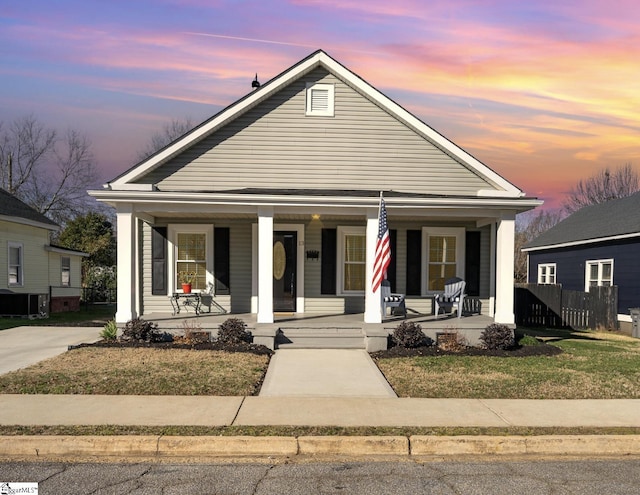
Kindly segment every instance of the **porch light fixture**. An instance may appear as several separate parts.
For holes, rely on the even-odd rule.
[[[312,220],[319,220],[320,218],[320,214],[312,214],[311,216]]]
[[[320,252],[317,250],[307,250],[306,252],[306,256],[307,260],[313,261],[317,261],[319,260]]]

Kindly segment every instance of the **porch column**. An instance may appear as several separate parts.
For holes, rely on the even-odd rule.
[[[515,214],[514,213],[503,214],[497,225],[496,252],[496,307],[494,319],[497,323],[510,324],[515,323],[514,308],[514,248],[515,226]]]
[[[258,304],[257,323],[274,323],[273,308],[273,220],[274,212],[273,207],[260,207],[258,211]]]
[[[372,289],[373,271],[375,256],[375,251],[378,232],[378,208],[369,208],[367,212],[366,239],[366,271],[365,304],[364,323],[382,323],[380,293],[380,289],[374,292]]]
[[[136,218],[133,212],[133,204],[119,204],[116,211],[117,225],[117,309],[115,317],[117,323],[125,323],[137,316],[136,307],[137,303],[136,282],[136,248],[137,244],[136,235]]]

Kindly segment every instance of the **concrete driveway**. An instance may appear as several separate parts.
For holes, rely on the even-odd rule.
[[[102,327],[70,327],[25,326],[0,331],[0,374],[26,367],[48,358],[53,357],[66,351],[68,346],[83,343],[90,343],[99,340]]]

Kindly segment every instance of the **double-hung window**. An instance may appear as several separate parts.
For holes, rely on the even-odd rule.
[[[199,291],[207,290],[208,283],[212,283],[213,257],[213,225],[182,224],[169,225],[169,236],[174,247],[172,251],[174,271],[174,290],[179,291],[182,282],[191,282],[192,290]]]
[[[8,245],[8,286],[24,286],[23,273],[23,246],[21,243],[9,242]]]
[[[70,287],[71,281],[71,266],[70,257],[64,257],[64,255],[61,259],[61,285],[64,287]]]
[[[586,262],[585,287],[585,291],[589,291],[589,287],[600,286],[609,286],[613,285],[613,259],[605,259],[603,260],[592,260]]]
[[[464,266],[465,232],[464,228],[430,228],[428,227],[423,229],[424,244],[426,247],[426,261],[425,265],[426,269],[426,292],[443,291],[446,280],[453,277],[464,277]]]
[[[547,263],[545,264],[538,264],[538,284],[556,284],[556,263]]]
[[[338,259],[338,276],[340,292],[344,294],[355,293],[362,293],[365,291],[366,275],[366,233],[364,228],[356,227],[338,227],[339,242]]]

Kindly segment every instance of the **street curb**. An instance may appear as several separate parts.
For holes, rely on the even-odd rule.
[[[67,457],[170,458],[243,457],[291,457],[307,455],[373,456],[410,456],[511,455],[564,455],[568,456],[597,455],[640,455],[640,435],[564,435],[542,436],[305,436],[298,437],[274,436],[136,436],[132,435],[116,436],[0,436],[0,458],[34,458],[41,459]]]

